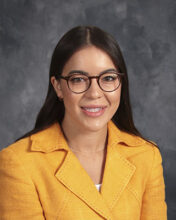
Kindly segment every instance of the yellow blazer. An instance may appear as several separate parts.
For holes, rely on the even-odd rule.
[[[92,180],[68,146],[58,123],[54,124],[48,128],[29,137],[23,139],[0,151],[0,220],[52,220],[56,219],[61,220],[100,220],[104,219],[111,220],[166,220],[167,206],[165,200],[165,185],[163,175],[162,159],[158,148],[151,144],[140,138],[120,131],[111,120],[108,124],[108,140],[107,153],[102,185],[100,193],[96,188]]]

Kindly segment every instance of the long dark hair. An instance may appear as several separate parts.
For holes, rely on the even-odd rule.
[[[140,133],[135,126],[133,120],[131,107],[130,103],[129,92],[129,86],[126,66],[119,46],[115,40],[111,35],[97,27],[93,26],[79,26],[72,29],[65,34],[60,40],[56,46],[53,53],[50,66],[49,79],[49,83],[48,92],[44,103],[37,117],[36,122],[34,128],[29,132],[17,140],[31,135],[48,127],[54,123],[57,122],[61,123],[63,119],[65,110],[63,102],[59,100],[53,87],[50,80],[53,75],[57,78],[57,74],[61,74],[64,66],[70,57],[78,50],[86,46],[93,45],[102,50],[106,52],[111,58],[114,64],[118,70],[125,74],[122,78],[122,83],[121,98],[119,107],[112,119],[112,120],[119,129],[128,133],[141,137],[146,140]]]

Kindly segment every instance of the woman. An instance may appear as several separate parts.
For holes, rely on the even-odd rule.
[[[12,145],[1,151],[0,156],[0,192],[1,196],[0,205],[0,219],[27,219],[96,220],[100,219],[117,220],[123,220],[127,219],[134,220],[165,220],[167,207],[165,201],[165,187],[163,175],[162,160],[160,152],[156,145],[144,139],[134,126],[129,98],[128,81],[126,67],[119,47],[114,39],[107,33],[97,27],[87,26],[81,26],[72,29],[64,35],[55,48],[50,67],[49,87],[46,100],[36,120],[35,128]]]

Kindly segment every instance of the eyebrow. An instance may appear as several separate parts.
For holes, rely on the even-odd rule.
[[[88,76],[89,74],[90,73],[80,70],[73,70],[69,72],[68,75],[73,75],[78,73],[84,75]],[[118,70],[113,68],[109,69],[107,69],[99,73],[99,75],[103,73],[105,73],[109,71],[110,72],[118,72]]]
[[[84,71],[80,70],[73,70],[69,72],[68,75],[77,74],[77,73],[85,75],[88,75],[88,73]]]

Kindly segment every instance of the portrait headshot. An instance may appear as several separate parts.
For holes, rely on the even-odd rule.
[[[167,5],[164,0],[160,0],[158,4],[152,1],[98,1],[51,1],[8,1],[2,0],[0,4],[1,30],[0,45],[1,67],[1,126],[0,135],[1,139],[0,158],[0,220],[55,220],[168,220],[174,220],[176,216],[175,204],[176,206],[175,173],[176,161],[175,136],[176,80],[174,73],[175,55],[176,50],[175,43],[176,36],[175,15],[176,6],[172,0]]]

